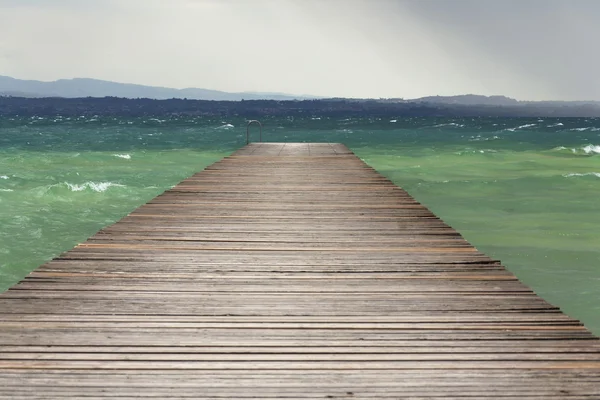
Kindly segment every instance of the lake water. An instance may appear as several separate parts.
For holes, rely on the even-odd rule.
[[[323,118],[264,118],[263,140],[282,142],[341,142],[347,144],[356,154],[407,191],[461,233],[480,250],[499,260],[543,297],[600,334],[600,119],[414,118]],[[5,290],[44,262],[67,250],[178,182],[244,145],[246,138],[245,119],[219,119],[180,117],[166,118],[40,117],[14,118],[0,117],[0,290]],[[253,139],[258,140],[257,129],[252,129]]]

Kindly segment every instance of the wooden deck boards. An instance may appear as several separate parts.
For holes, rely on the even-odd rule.
[[[341,144],[296,144],[254,143],[196,174],[42,267],[0,297],[0,398],[15,399],[81,398],[90,399],[186,398],[195,399],[343,398],[366,399],[600,399],[600,341],[580,324],[534,294],[499,263],[480,252],[408,194],[370,168]]]

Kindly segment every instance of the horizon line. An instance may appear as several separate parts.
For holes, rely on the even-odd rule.
[[[181,91],[188,90],[202,90],[239,95],[247,94],[252,95],[266,95],[304,98],[301,100],[316,100],[337,99],[360,100],[399,100],[409,102],[434,97],[447,98],[469,96],[473,96],[489,98],[499,97],[523,103],[561,102],[570,103],[600,103],[600,100],[570,100],[556,99],[534,100],[523,100],[503,94],[498,94],[488,95],[471,93],[447,94],[432,94],[414,98],[406,98],[401,96],[387,97],[355,97],[333,96],[326,96],[307,94],[298,94],[274,91],[256,91],[252,90],[238,91],[225,91],[225,90],[191,86],[182,88],[127,82],[115,81],[103,79],[77,76],[69,78],[60,78],[52,80],[30,79],[16,78],[12,76],[0,74],[0,78],[7,78],[19,81],[25,81],[45,83],[53,83],[63,81],[86,80],[117,84],[122,85],[130,85],[151,88]],[[70,98],[62,96],[42,96],[38,98]],[[117,96],[101,96],[104,97],[119,97]],[[95,96],[84,96],[87,97],[97,97]],[[224,100],[227,101],[236,101],[234,100]],[[123,98],[131,98],[129,97],[120,97]]]

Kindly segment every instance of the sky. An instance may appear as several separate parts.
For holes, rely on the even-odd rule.
[[[522,100],[600,100],[600,22],[600,0],[0,0],[0,74],[22,79],[51,80],[80,77],[176,88],[194,87],[235,92],[251,91],[366,98],[415,98],[424,96],[468,94],[505,95]]]

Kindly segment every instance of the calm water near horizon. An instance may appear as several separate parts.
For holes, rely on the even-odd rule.
[[[263,140],[282,142],[343,142],[361,158],[407,191],[452,226],[480,250],[499,260],[540,295],[600,335],[600,119],[568,118],[392,118],[278,118],[264,119]],[[69,249],[180,181],[232,152],[245,144],[245,119],[173,118],[112,118],[94,117],[12,118],[0,117],[0,291],[5,290],[44,262]]]

